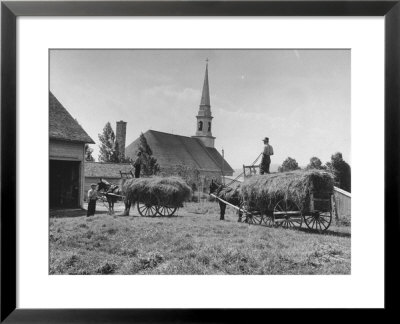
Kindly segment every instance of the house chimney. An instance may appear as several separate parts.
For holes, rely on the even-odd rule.
[[[125,150],[126,130],[126,124],[128,123],[121,120],[116,122],[116,141],[118,144],[119,151],[120,155],[120,159],[124,159],[125,157]]]

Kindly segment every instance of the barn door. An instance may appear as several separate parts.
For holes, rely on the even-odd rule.
[[[75,208],[79,207],[80,197],[79,172],[80,162],[76,161],[72,161],[50,160],[50,190],[49,194],[50,204],[50,208]]]

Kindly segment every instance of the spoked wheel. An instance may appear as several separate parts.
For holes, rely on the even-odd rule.
[[[302,214],[300,209],[297,204],[290,200],[281,200],[275,205],[273,215],[275,219],[275,224],[284,228],[300,228],[302,224]]]
[[[270,215],[266,214],[262,219],[262,223],[260,224],[267,226],[267,227],[271,227],[275,226],[274,216],[269,214]]]
[[[161,206],[159,206],[158,211],[158,215],[168,217],[173,216],[177,209],[177,207]]]
[[[247,223],[249,224],[253,224],[257,225],[261,224],[262,220],[262,215],[257,213],[258,214],[250,213],[252,214],[247,214]]]
[[[140,215],[143,216],[150,216],[152,217],[157,215],[158,210],[158,206],[138,202],[137,205],[137,209]]]
[[[328,229],[331,223],[332,219],[332,211],[322,212],[315,211],[315,212],[305,215],[304,218],[306,224],[308,228],[313,230],[324,231]]]
[[[249,211],[249,206],[245,203],[241,203],[239,207],[243,210],[241,218],[239,218],[239,221],[244,223],[251,224],[260,224],[262,218],[261,215],[252,215],[254,214]]]
[[[178,207],[174,207],[168,202],[162,202],[159,198],[158,201],[158,212],[157,210],[158,215],[166,217],[169,217],[173,215],[176,211]]]

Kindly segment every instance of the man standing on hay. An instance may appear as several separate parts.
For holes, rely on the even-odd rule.
[[[262,155],[262,159],[260,167],[260,174],[262,175],[265,173],[270,174],[270,168],[271,160],[270,156],[274,154],[273,149],[274,148],[270,145],[269,144],[269,138],[267,137],[265,137],[263,141],[264,143],[264,149]]]
[[[134,170],[134,174],[135,178],[139,178],[140,176],[141,167],[142,161],[142,153],[140,150],[137,154],[137,156],[133,163]]]

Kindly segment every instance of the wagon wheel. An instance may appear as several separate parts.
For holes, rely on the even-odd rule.
[[[275,226],[274,216],[271,214],[265,214],[263,218],[262,219],[262,224],[266,225],[267,227],[271,227]]]
[[[320,212],[321,211],[316,211],[311,213],[304,216],[304,221],[308,228],[313,230],[324,231],[328,229],[331,223],[332,219],[332,211]]]
[[[173,207],[172,204],[171,205],[169,201],[161,201],[161,199],[159,198],[157,198],[158,204],[158,209],[157,211],[158,215],[166,217],[172,216],[176,211],[179,208],[177,207]]]
[[[239,213],[239,217],[238,222],[241,222],[246,223],[247,221],[247,215],[248,213],[246,212],[248,208],[247,204],[246,203],[242,201],[239,205],[240,209],[245,210],[242,212],[242,216],[240,216],[240,211]]]
[[[250,213],[246,215],[247,223],[250,224],[254,224],[258,225],[261,224],[263,218],[261,214],[258,214]]]
[[[240,217],[239,220],[239,221],[244,223],[251,224],[260,224],[262,220],[262,216],[260,215],[254,215],[251,211],[250,213],[249,206],[244,202],[243,201],[240,205],[240,208],[243,210],[241,219]]]
[[[274,206],[273,216],[275,219],[275,223],[280,226],[284,228],[300,228],[302,224],[302,214],[300,209],[297,204],[290,200],[281,200]]]
[[[177,209],[177,207],[159,206],[158,209],[158,214],[161,216],[165,216],[165,217],[169,216],[173,216]]]
[[[140,215],[143,216],[150,216],[152,217],[157,215],[157,212],[159,207],[154,205],[138,202],[137,203],[137,209]]]

